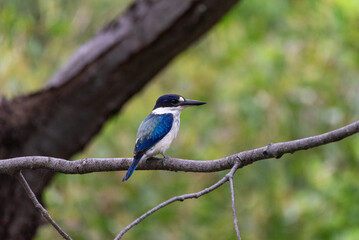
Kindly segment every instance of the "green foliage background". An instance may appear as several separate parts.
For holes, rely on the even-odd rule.
[[[176,157],[202,160],[219,158],[244,150],[260,147],[272,142],[286,141],[322,133],[359,119],[359,2],[355,0],[318,0],[284,1],[243,0],[208,34],[178,57],[141,92],[127,104],[120,114],[111,119],[90,145],[73,159],[85,157],[128,157],[132,155],[137,127],[150,111],[157,97],[165,93],[178,93],[190,98],[207,101],[207,105],[183,111],[181,131],[167,154]],[[261,161],[238,171],[235,177],[235,191],[240,230],[243,239],[359,239],[359,136],[322,147],[285,156],[278,160]],[[0,0],[0,94],[10,98],[40,89],[78,47],[92,36],[107,22],[126,8],[130,1],[111,0],[61,0],[57,1],[37,0]],[[198,191],[216,182],[225,172],[203,174],[156,171],[137,171],[128,183],[121,183],[124,172],[99,173],[77,176],[58,174],[45,194],[47,208],[54,218],[74,239],[111,239],[130,222],[157,204],[176,195]],[[129,232],[124,239],[236,239],[232,221],[229,185],[199,199],[176,203],[156,213]],[[45,224],[39,231],[36,239],[60,239],[54,229]]]

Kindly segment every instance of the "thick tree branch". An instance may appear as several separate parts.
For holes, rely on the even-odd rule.
[[[21,96],[10,101],[4,100],[0,102],[0,158],[29,155],[47,155],[68,158],[83,148],[109,118],[120,110],[122,106],[175,57],[214,25],[239,0],[224,0],[219,3],[215,0],[138,0],[133,4],[120,16],[114,19],[107,25],[92,39],[78,49],[63,68],[51,78],[46,88],[27,96]]]
[[[41,204],[37,199],[35,195],[28,184],[25,178],[22,174],[23,173],[19,172],[15,174],[16,177],[19,181],[25,190],[29,198],[33,203],[35,207],[44,218],[51,224],[64,239],[68,240],[72,240],[70,236],[60,228],[60,226],[52,219],[50,215],[47,211]]]
[[[268,146],[241,152],[221,159],[206,161],[198,161],[173,158],[150,160],[140,163],[137,168],[139,170],[163,170],[174,171],[197,172],[211,172],[220,171],[232,168],[236,160],[240,158],[240,168],[260,160],[272,158],[278,158],[287,153],[293,153],[297,151],[316,147],[343,139],[359,132],[359,120],[344,127],[319,135],[301,139],[285,142],[270,144]],[[47,169],[56,172],[71,174],[81,174],[95,172],[127,170],[132,160],[131,158],[88,158],[75,161],[69,161],[64,159],[39,156],[29,156],[0,160],[0,173],[9,174],[25,169]]]

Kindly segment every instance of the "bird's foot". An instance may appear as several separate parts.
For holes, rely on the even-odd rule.
[[[163,158],[153,157],[155,156],[148,158],[147,157],[146,162],[149,161],[155,161],[160,160]]]
[[[157,157],[154,156],[146,159],[146,162],[149,161],[165,160],[170,158],[170,157],[164,154],[159,154],[163,156],[163,158]]]

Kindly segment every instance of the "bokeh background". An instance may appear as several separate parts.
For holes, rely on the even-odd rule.
[[[73,158],[94,157],[130,157],[132,153],[138,126],[151,110],[157,97],[166,93],[179,93],[189,98],[207,101],[207,105],[185,110],[182,114],[181,128],[177,138],[167,154],[174,157],[202,160],[219,158],[242,151],[264,146],[271,142],[286,141],[322,133],[358,120],[359,112],[359,0],[272,0],[243,0],[205,36],[178,57],[124,107],[120,114],[114,116],[86,149]],[[354,136],[342,141],[314,149],[284,156],[280,159],[261,161],[239,170],[235,177],[235,191],[240,230],[243,239],[359,239],[359,136]],[[78,47],[89,39],[106,23],[125,9],[131,1],[117,0],[29,0],[0,0],[0,95],[10,98],[40,89]],[[124,172],[97,173],[77,176],[58,174],[45,194],[47,208],[57,222],[75,239],[112,239],[122,229],[141,214],[163,201],[176,195],[198,191],[214,183],[226,173],[180,173],[160,171],[136,171],[129,182],[121,183]],[[225,186],[199,199],[172,204],[151,216],[127,234],[124,239],[235,239],[232,217],[229,186]],[[52,227],[45,225],[39,230],[36,240],[61,239]]]

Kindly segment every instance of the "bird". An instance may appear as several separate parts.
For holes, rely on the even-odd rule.
[[[134,151],[134,155],[132,163],[122,181],[127,181],[131,176],[141,160],[146,160],[160,154],[165,158],[168,158],[165,154],[166,151],[170,146],[172,142],[177,135],[180,125],[180,115],[183,109],[189,107],[203,105],[205,102],[195,100],[185,99],[183,96],[175,94],[166,94],[159,97],[156,102],[152,112],[143,120],[138,129]]]

